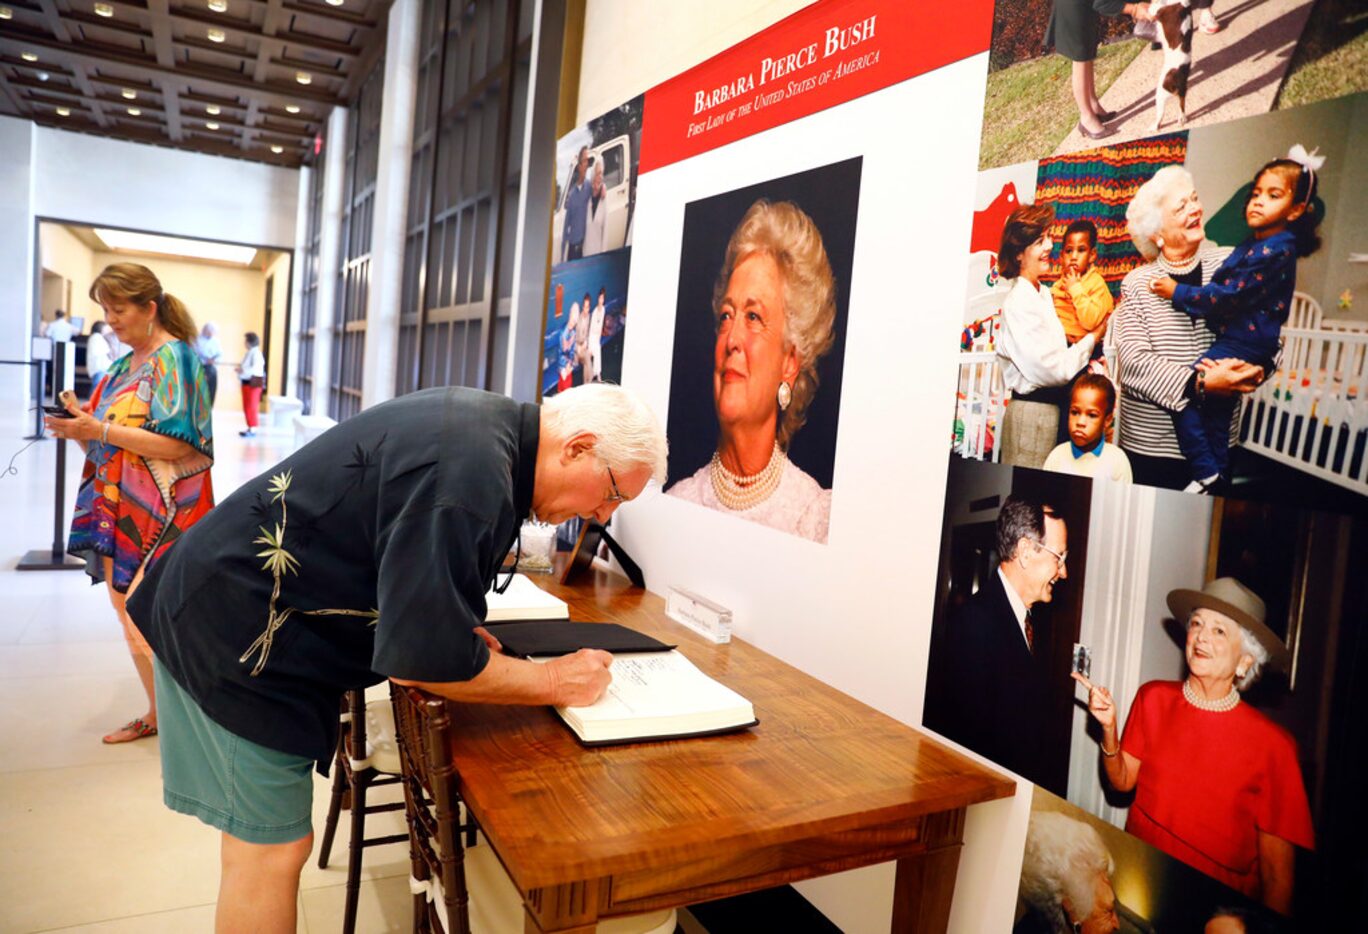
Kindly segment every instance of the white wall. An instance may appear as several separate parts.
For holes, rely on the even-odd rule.
[[[28,360],[32,324],[34,291],[31,151],[33,142],[33,125],[29,121],[0,115],[0,360]],[[0,365],[0,401],[19,404],[26,396],[31,382],[30,367]]]
[[[293,247],[298,171],[256,163],[39,127],[34,130],[34,212],[41,216],[96,225],[105,224],[159,233],[287,249]]]
[[[38,217],[286,249],[294,246],[299,171],[34,126],[29,121],[0,116],[0,309],[0,359],[26,359],[33,316],[34,261],[33,226]],[[0,401],[23,400],[27,393],[27,371],[14,367],[0,367]],[[84,291],[73,286],[73,295]]]

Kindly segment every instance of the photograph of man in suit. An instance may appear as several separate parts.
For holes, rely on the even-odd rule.
[[[1002,505],[996,523],[996,548],[999,564],[973,596],[952,610],[932,638],[924,725],[1040,785],[1045,757],[1042,726],[1049,686],[1049,670],[1035,652],[1044,646],[1043,634],[1037,632],[1029,610],[1036,604],[1051,602],[1055,584],[1066,577],[1067,531],[1066,521],[1048,504],[1010,495]]]

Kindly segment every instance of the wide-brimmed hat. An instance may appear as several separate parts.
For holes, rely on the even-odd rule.
[[[1250,632],[1269,654],[1269,664],[1282,666],[1286,662],[1288,651],[1286,645],[1266,624],[1266,608],[1264,600],[1232,576],[1209,581],[1202,590],[1176,589],[1167,594],[1167,603],[1176,620],[1186,623],[1193,610],[1204,608],[1216,611],[1228,617]]]

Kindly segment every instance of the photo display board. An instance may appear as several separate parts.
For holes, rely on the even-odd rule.
[[[1361,745],[1368,520],[1368,316],[1364,315],[1368,117],[1361,43],[1323,67],[1340,12],[1334,4],[1138,4],[1114,18],[1043,0],[979,0],[945,7],[872,0],[817,2],[563,138],[558,155],[555,256],[545,335],[544,395],[593,379],[618,381],[643,395],[666,424],[671,451],[664,490],[621,509],[613,531],[644,568],[653,591],[680,585],[732,610],[736,636],[1020,779],[1016,800],[970,810],[952,930],[1302,930],[1334,925],[1337,887],[1363,868],[1352,750]],[[814,881],[799,887],[838,924],[858,929],[849,892]],[[604,236],[587,247],[579,212],[598,218],[593,176],[601,170]],[[1097,106],[1084,116],[1072,89],[1096,82]],[[1063,865],[1090,866],[1087,877],[1059,875]]]

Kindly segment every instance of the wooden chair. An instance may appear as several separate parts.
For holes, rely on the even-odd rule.
[[[402,782],[390,699],[386,696],[368,698],[358,689],[345,694],[329,808],[318,860],[318,868],[326,868],[344,799],[350,795],[350,837],[343,933],[352,934],[355,930],[364,848],[407,841],[408,834],[395,834],[365,838],[366,815],[405,809],[403,801],[367,805],[368,789]]]
[[[445,701],[416,689],[391,686],[409,831],[412,872],[410,883],[414,896],[414,931],[418,934],[496,934],[524,929],[523,900],[489,845],[476,845],[476,828],[472,819],[462,822],[462,808],[458,795],[458,778],[448,750],[451,725]],[[669,934],[676,930],[676,911],[668,910],[599,922],[598,934]],[[465,831],[467,846],[462,846],[460,831]]]

